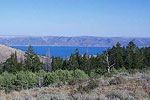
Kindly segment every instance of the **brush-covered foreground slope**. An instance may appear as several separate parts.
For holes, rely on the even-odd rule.
[[[150,38],[132,38],[116,37],[100,37],[86,36],[70,37],[65,37],[51,36],[37,37],[33,37],[30,36],[26,37],[0,37],[0,44],[11,45],[41,45],[59,46],[84,46],[89,45],[87,46],[92,46],[99,47],[97,46],[104,47],[111,47],[117,43],[118,42],[119,42],[123,45],[125,46],[131,41],[135,43],[136,45],[141,46],[150,46]]]
[[[17,56],[19,61],[24,60],[24,58],[25,52],[21,50],[16,49],[5,45],[0,44],[0,63],[2,63],[6,61],[10,56],[11,54],[16,52],[17,54]],[[44,61],[44,58],[46,57],[43,56],[39,56],[41,61],[45,62]]]
[[[0,100],[150,100],[150,74],[141,73],[137,73],[133,75],[129,75],[128,73],[119,73],[121,74],[114,75],[110,77],[104,76],[98,78],[94,78],[91,82],[91,79],[77,79],[71,82],[67,85],[61,84],[55,84],[48,87],[37,88],[28,90],[23,90],[19,92],[14,92],[7,94],[4,93],[4,91],[0,91]]]

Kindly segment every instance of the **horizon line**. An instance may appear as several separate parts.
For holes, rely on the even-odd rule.
[[[106,38],[150,38],[150,37],[142,37],[136,36],[138,37],[132,36],[134,37],[128,36],[96,36],[88,35],[74,36],[63,36],[62,34],[62,36],[48,35],[42,35],[44,36],[38,35],[40,36],[32,35],[0,35],[0,37],[69,37],[67,38],[72,37],[93,37]]]

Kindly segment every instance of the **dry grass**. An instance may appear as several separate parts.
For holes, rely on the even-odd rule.
[[[46,87],[38,88],[27,90],[23,90],[19,92],[14,92],[7,94],[4,93],[4,91],[0,91],[0,96],[2,99],[0,100],[45,100],[43,99],[50,100],[84,100],[82,99],[91,100],[116,100],[114,99],[123,100],[150,100],[150,81],[147,81],[147,78],[142,76],[144,74],[133,74],[135,75],[129,76],[127,76],[131,78],[127,79],[120,83],[116,84],[108,85],[110,84],[104,85],[104,83],[110,82],[112,78],[106,78],[105,76],[105,79],[101,78],[95,79],[94,80],[98,85],[100,87],[91,90],[87,93],[78,91],[79,86],[86,86],[89,82],[91,80],[82,80],[74,81],[74,83],[69,85],[64,85],[56,84],[52,86]],[[114,79],[115,79],[114,77],[124,77],[124,79],[125,79],[125,76],[116,75],[118,76],[113,76],[113,80]],[[146,74],[144,75],[149,76],[150,74]]]

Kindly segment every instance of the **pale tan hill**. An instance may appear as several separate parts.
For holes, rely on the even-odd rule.
[[[24,59],[24,56],[25,52],[24,51],[13,48],[3,45],[0,44],[0,63],[4,62],[9,58],[12,53],[15,53],[15,50],[17,52],[17,56],[19,61],[22,59]]]
[[[16,50],[17,53],[17,56],[19,61],[24,60],[24,58],[25,52],[21,50],[17,49],[4,45],[0,44],[0,63],[2,63],[6,61],[10,56],[13,52],[14,54]],[[44,62],[45,60],[44,61],[45,57],[43,56],[39,56],[41,61]]]

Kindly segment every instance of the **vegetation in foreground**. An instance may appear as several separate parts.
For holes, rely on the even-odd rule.
[[[39,87],[31,89],[23,90],[19,92],[17,91],[12,92],[8,94],[5,94],[4,91],[1,91],[0,94],[0,99],[3,100],[149,100],[150,98],[150,73],[141,73],[131,74],[125,73],[121,72],[123,73],[117,73],[110,76],[107,75],[99,77],[91,78],[81,78],[74,78],[69,81],[70,82],[67,81],[63,83],[61,82],[52,84],[46,87],[43,87],[39,88]]]
[[[17,100],[22,98],[27,100],[34,99],[39,99],[66,100],[70,99],[71,100],[86,99],[93,100],[97,99],[104,100],[137,100],[148,99],[150,95],[150,81],[148,71],[150,64],[150,47],[138,48],[133,42],[129,42],[128,46],[123,47],[118,43],[110,49],[105,50],[103,54],[94,56],[91,55],[89,56],[87,51],[83,56],[80,54],[78,49],[75,50],[75,54],[71,54],[70,58],[64,59],[60,57],[53,57],[50,59],[46,59],[46,63],[40,62],[39,58],[34,51],[30,45],[25,55],[25,59],[21,59],[18,63],[17,55],[16,53],[11,55],[11,57],[4,63],[0,65],[0,88],[1,92],[0,96],[7,99],[14,94],[18,96],[14,96]],[[52,70],[46,70],[45,65],[53,68],[47,68]],[[123,72],[125,74],[118,74]],[[134,73],[141,73],[138,75]],[[12,92],[14,91],[21,91],[19,92]]]

